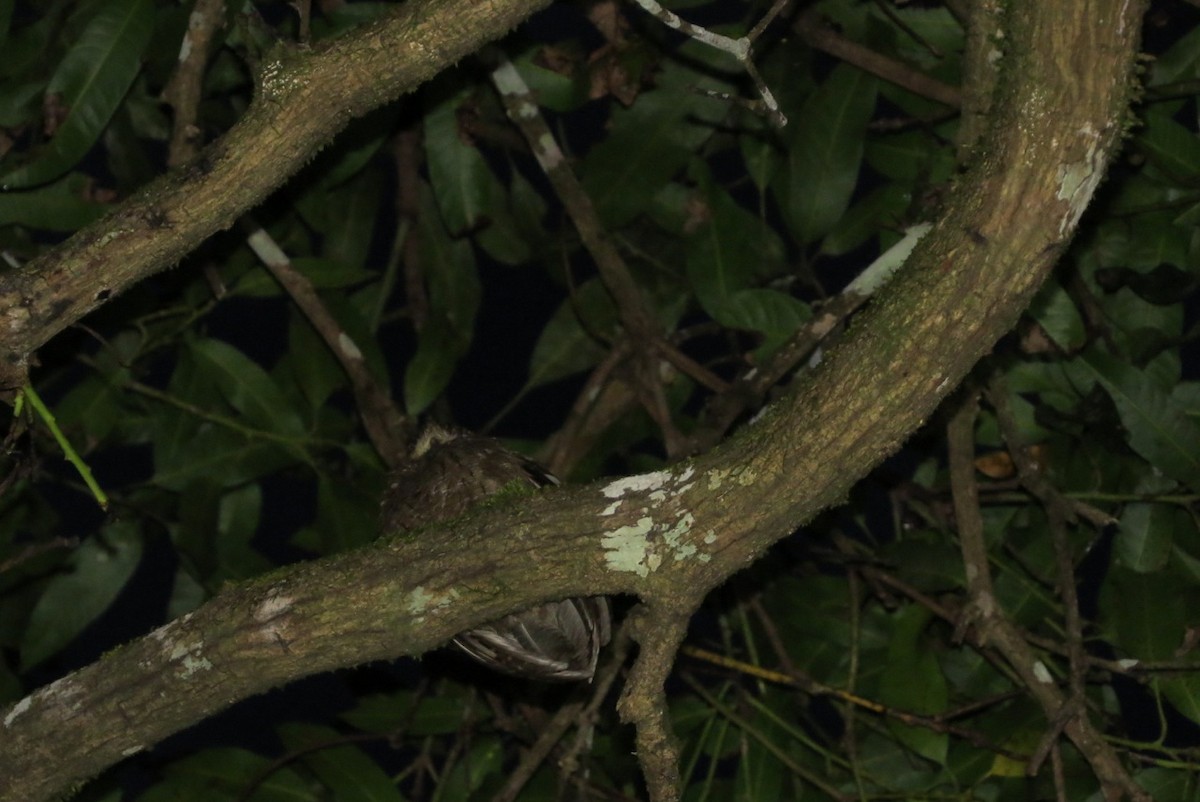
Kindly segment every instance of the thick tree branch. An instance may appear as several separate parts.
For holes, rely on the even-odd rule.
[[[1014,1],[1004,40],[1009,46],[992,128],[976,148],[980,156],[959,182],[944,216],[918,246],[909,263],[798,390],[722,447],[673,470],[500,502],[440,530],[283,570],[223,593],[199,610],[0,711],[0,799],[42,800],[244,697],[307,674],[427,650],[459,631],[541,601],[591,593],[640,595],[667,616],[748,564],[818,511],[843,500],[854,482],[907,439],[1016,319],[1067,244],[1120,139],[1129,97],[1142,3],[1122,0],[1053,4]],[[280,162],[296,167],[312,139],[288,136],[307,119],[331,113],[330,132],[352,114],[410,87],[489,32],[498,33],[540,3],[436,1],[401,5],[400,16],[311,56],[293,55],[275,62],[247,119],[186,172],[172,174],[108,220],[0,286],[0,307],[12,365],[97,302],[98,273],[116,290],[171,261],[255,202],[228,199],[235,182],[251,182],[258,198],[283,175],[274,167],[267,183],[244,172],[251,161],[240,150],[279,151]],[[349,107],[325,102],[326,92],[348,102],[338,83],[370,84],[376,77],[366,63],[388,72],[387,86],[359,90]],[[452,48],[437,36],[443,30],[466,31]],[[169,227],[151,225],[165,202]]]
[[[505,33],[550,0],[508,0],[484,4],[468,0],[412,0],[379,22],[306,51],[280,45],[264,60],[254,101],[238,124],[188,164],[156,180],[104,218],[73,236],[67,243],[18,270],[0,274],[0,330],[5,331],[0,357],[0,389],[23,386],[30,355],[57,333],[132,284],[179,261],[213,233],[227,228],[312,159],[349,121],[412,90],[449,65]]]

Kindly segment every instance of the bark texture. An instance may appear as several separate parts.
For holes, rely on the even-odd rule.
[[[752,426],[711,453],[666,471],[506,500],[415,538],[389,537],[377,547],[279,571],[222,594],[203,607],[0,711],[0,798],[34,801],[58,796],[71,785],[246,696],[314,672],[427,650],[464,630],[534,604],[574,595],[637,593],[673,634],[681,611],[822,509],[842,501],[855,481],[903,442],[1014,322],[1067,244],[1124,131],[1143,3],[1125,0],[1048,3],[1013,0],[1002,44],[1007,48],[987,129],[944,214],[899,275],[806,382]],[[100,283],[117,289],[173,261],[250,204],[210,186],[248,180],[244,150],[309,153],[289,136],[313,96],[334,91],[347,72],[323,75],[329,54],[280,63],[247,120],[200,165],[174,175],[0,289],[0,317],[8,332],[9,366],[19,363],[54,331],[95,305]],[[338,49],[379,50],[385,59],[424,65],[391,73],[397,84],[366,91],[358,104],[336,111],[338,121],[398,93],[463,53],[447,47],[428,53],[413,29],[431,34],[452,10],[460,16],[453,27],[500,32],[540,3],[435,1],[401,6],[406,23],[391,22],[339,43]],[[264,117],[289,121],[264,134]],[[163,203],[170,226],[152,226]],[[205,200],[184,210],[191,189]]]

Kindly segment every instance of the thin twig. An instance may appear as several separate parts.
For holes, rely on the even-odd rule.
[[[909,227],[904,238],[865,268],[839,295],[826,301],[810,321],[795,331],[788,340],[773,353],[766,363],[743,374],[727,390],[712,397],[703,412],[701,425],[691,434],[689,452],[694,454],[706,452],[722,440],[736,421],[745,413],[762,405],[769,391],[813,353],[815,349],[853,313],[867,302],[879,288],[885,284],[903,264],[914,247],[930,228],[926,223]]]
[[[500,94],[509,116],[526,138],[534,155],[579,234],[584,246],[595,262],[601,279],[614,301],[623,327],[630,339],[640,347],[631,353],[650,369],[636,371],[637,378],[657,383],[657,360],[662,358],[697,381],[718,391],[727,388],[724,381],[679,351],[662,336],[661,329],[630,270],[608,235],[590,198],[577,178],[540,112],[529,88],[511,61],[500,50],[488,49],[482,55],[492,70],[492,80]]]
[[[321,301],[312,283],[292,266],[291,261],[269,234],[262,228],[256,226],[247,239],[249,246],[297,305],[325,342],[348,376],[365,429],[373,445],[387,466],[394,467],[405,459],[406,452],[404,432],[409,423],[369,372],[362,352]]]
[[[20,392],[14,405],[14,416],[20,416],[23,399],[27,401],[41,419],[59,446],[64,456],[77,471],[98,505],[104,510],[108,508],[109,500],[106,494],[96,481],[88,465],[71,444],[59,427],[54,416],[31,385],[26,385]]]
[[[24,563],[52,550],[61,549],[76,549],[80,543],[79,538],[59,536],[47,541],[27,545],[17,553],[0,562],[0,575],[12,570]]]
[[[624,663],[628,656],[630,641],[627,624],[622,624],[615,633],[608,657],[597,673],[590,700],[586,703],[579,701],[564,706],[547,722],[543,724],[537,740],[526,750],[502,787],[492,798],[492,802],[513,802],[529,780],[548,757],[555,746],[573,725],[582,728],[594,717],[599,706],[607,696]]]
[[[1151,802],[1151,797],[1135,783],[1123,766],[1115,750],[1094,727],[1084,711],[1063,711],[1068,702],[1056,685],[1050,672],[1009,619],[993,590],[974,466],[974,428],[978,410],[977,392],[962,402],[947,428],[951,486],[969,597],[968,612],[960,624],[960,632],[973,625],[982,641],[994,645],[1017,672],[1029,693],[1039,703],[1052,727],[1062,712],[1075,712],[1064,725],[1065,732],[1087,761],[1098,779],[1106,798],[1117,799],[1123,794],[1139,802]]]
[[[223,25],[225,17],[225,0],[196,0],[188,19],[188,28],[181,43],[178,64],[162,93],[163,100],[173,109],[173,120],[168,152],[168,166],[178,166],[191,159],[198,151],[203,142],[202,132],[198,125],[198,111],[208,56],[216,31]]]
[[[638,6],[667,26],[699,42],[729,54],[739,62],[752,80],[761,99],[763,113],[772,124],[781,128],[787,125],[787,119],[770,89],[754,67],[752,60],[752,44],[770,22],[783,10],[787,0],[778,1],[748,36],[735,39],[718,34],[684,20],[672,11],[664,8],[655,0],[633,0]]]
[[[960,108],[962,104],[962,95],[960,90],[916,70],[907,65],[876,52],[844,37],[822,22],[815,8],[807,10],[796,18],[794,29],[807,44],[905,89],[953,108]]]
[[[711,707],[740,728],[745,733],[758,739],[760,744],[785,766],[804,782],[812,786],[838,802],[851,802],[852,797],[839,791],[836,787],[829,783],[818,773],[802,765],[776,743],[759,735],[758,729],[728,706],[724,704],[692,677],[685,673],[680,676],[686,684]]]

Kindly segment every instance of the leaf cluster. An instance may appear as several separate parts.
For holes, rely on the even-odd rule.
[[[113,513],[102,517],[36,421],[13,419],[0,504],[0,703],[8,702],[124,640],[194,609],[223,586],[300,558],[344,551],[373,541],[384,466],[360,430],[349,382],[336,359],[235,230],[211,240],[176,270],[138,285],[44,348],[33,380],[112,498]],[[985,537],[998,598],[1057,681],[1072,677],[1049,514],[1016,474],[1017,451],[1032,445],[1039,472],[1063,497],[1092,511],[1068,528],[1088,662],[1079,675],[1088,709],[1156,799],[1200,799],[1194,778],[1200,707],[1194,612],[1200,604],[1200,389],[1194,368],[1200,157],[1196,120],[1200,20],[1176,8],[1181,28],[1158,47],[1124,161],[1112,172],[1069,254],[1015,331],[977,373],[993,395],[976,428]],[[736,101],[754,91],[730,57],[668,33],[634,7],[562,3],[501,43],[535,97],[669,345],[731,386],[788,359],[787,379],[820,357],[812,342],[796,354],[796,334],[830,308],[861,269],[931,214],[955,172],[953,110],[810,48],[781,22],[756,47],[756,65],[792,123],[780,131]],[[511,435],[576,480],[658,467],[687,451],[672,444],[728,430],[712,407],[722,390],[667,359],[652,381],[632,367],[622,311],[478,62],[470,62],[353,125],[255,214],[363,353],[369,371],[405,409]],[[706,603],[678,666],[669,714],[683,745],[686,799],[897,798],[1088,799],[1096,778],[1070,747],[1033,778],[1024,776],[1048,724],[996,653],[963,639],[964,574],[938,420],[856,491],[843,511],[822,518]],[[259,737],[211,734],[135,757],[86,788],[79,799],[488,799],[499,791],[551,713],[509,703],[566,704],[573,691],[520,689],[436,655],[416,665],[364,669],[284,693],[268,721],[249,714]],[[176,67],[188,9],[160,1],[0,3],[0,250],[11,266],[44,253],[164,170],[173,117],[160,99]],[[962,26],[947,7],[827,0],[814,5],[846,38],[952,85],[961,84]],[[248,106],[263,50],[302,35],[288,3],[229,3],[204,75],[198,113],[202,139],[219,137]],[[641,794],[629,733],[604,711],[578,725],[514,798],[535,800],[572,792],[623,800]],[[389,3],[323,3],[307,33],[317,44],[389,12]],[[675,4],[679,13],[712,14],[715,28],[740,36],[765,12],[764,3]],[[773,382],[739,410],[743,421],[782,385]]]

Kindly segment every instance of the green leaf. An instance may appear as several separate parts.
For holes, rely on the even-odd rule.
[[[458,361],[465,352],[461,338],[457,336],[452,327],[442,318],[430,318],[422,329],[416,353],[406,368],[404,380],[404,399],[406,412],[414,417],[424,411],[449,384]]]
[[[167,765],[164,770],[167,780],[138,798],[138,802],[270,802],[317,802],[324,797],[294,770],[286,766],[272,766],[269,759],[240,748],[225,747],[207,749]],[[247,798],[243,795],[252,781],[257,783],[255,792]]]
[[[1177,651],[1184,643],[1198,601],[1196,589],[1168,572],[1139,573],[1114,565],[1100,595],[1100,623],[1116,650],[1118,657],[1130,657],[1142,660],[1174,660]]]
[[[763,800],[780,800],[785,798],[784,789],[785,768],[777,752],[787,753],[787,745],[790,738],[785,728],[777,721],[765,715],[758,715],[747,723],[747,728],[753,728],[753,732],[743,733],[743,751],[737,766],[734,799],[746,802],[759,802]],[[763,701],[775,710],[788,710],[789,695],[775,689],[769,689]],[[774,751],[766,745],[765,741],[776,747]]]
[[[346,737],[333,729],[305,723],[289,723],[278,728],[279,737],[289,749],[302,755],[303,762],[338,802],[401,802],[404,798],[386,773],[364,752],[355,745],[346,745]]]
[[[389,104],[353,121],[336,139],[333,147],[323,151],[308,169],[319,176],[317,183],[319,188],[331,188],[339,186],[362,171],[375,156],[384,143],[392,134],[402,106],[398,104]]]
[[[500,775],[504,753],[503,746],[499,738],[493,735],[484,735],[475,737],[470,748],[443,776],[442,786],[439,790],[443,798],[449,800],[467,799],[489,779]]]
[[[919,182],[923,185],[933,182],[945,181],[954,172],[955,160],[952,148],[942,145],[926,132],[907,132],[866,140],[864,152],[865,161],[875,172],[909,187]]]
[[[1070,297],[1057,282],[1050,280],[1042,287],[1029,308],[1029,313],[1056,344],[1065,351],[1072,352],[1083,346],[1086,340],[1086,333],[1082,317]]]
[[[217,339],[200,339],[192,342],[190,349],[198,367],[219,390],[227,402],[250,422],[265,430],[300,439],[307,436],[301,419],[289,406],[280,390],[260,366],[231,345]]]
[[[226,582],[243,580],[264,573],[273,566],[254,548],[253,541],[262,519],[262,488],[259,483],[248,483],[241,486],[225,490],[219,496],[215,519],[215,539],[210,532],[216,559],[215,572],[209,579],[210,586],[217,587]]]
[[[87,438],[86,449],[107,438],[130,412],[125,405],[127,397],[121,386],[123,380],[128,378],[128,368],[119,368],[114,376],[90,376],[74,386],[55,407],[55,414],[61,426],[73,440],[78,430],[84,432]]]
[[[164,419],[159,430],[164,432],[163,443],[155,442],[155,483],[166,489],[181,491],[192,481],[201,478],[211,477],[220,482],[223,487],[232,487],[281,469],[298,461],[295,448],[283,448],[276,442],[248,439],[245,435],[220,426],[208,424],[196,429],[186,425],[177,428]],[[179,418],[187,417],[186,413],[174,411]],[[192,435],[185,434],[191,428]]]
[[[1168,276],[1155,276],[1154,271],[1165,263],[1179,268],[1179,279],[1188,280],[1193,278],[1185,272],[1195,269],[1191,253],[1191,242],[1194,231],[1192,227],[1178,224],[1174,212],[1156,213],[1144,212],[1136,216],[1136,235],[1131,242],[1127,253],[1128,265],[1141,270],[1130,271],[1144,276],[1136,284],[1142,284],[1134,290],[1142,297],[1156,304],[1173,304],[1181,300],[1185,289],[1191,285],[1176,279],[1174,288],[1162,286],[1164,277],[1169,280]]]
[[[297,257],[291,260],[292,266],[310,280],[317,289],[335,289],[359,285],[378,278],[378,274],[365,268],[319,257]],[[237,292],[240,297],[272,297],[280,294],[280,285],[265,268],[257,267],[244,276],[237,284]]]
[[[277,367],[282,382],[287,375],[303,396],[311,413],[324,408],[330,396],[338,389],[348,385],[348,379],[344,371],[325,343],[312,327],[311,323],[297,310],[293,310],[289,320],[288,352]]]
[[[15,2],[15,0],[0,0],[0,43],[4,43],[9,34]]]
[[[774,188],[791,230],[800,243],[811,243],[829,232],[847,209],[855,187],[862,158],[866,127],[875,106],[875,79],[854,67],[839,64],[825,82],[809,97],[798,120],[793,121],[784,132],[788,149],[788,164]]]
[[[424,139],[432,186],[444,224],[454,238],[471,235],[488,254],[504,264],[515,265],[528,261],[531,249],[523,234],[508,192],[480,151],[459,127],[458,116],[461,108],[471,101],[475,88],[468,88],[445,99],[426,115]],[[514,181],[514,190],[521,192],[520,184]]]
[[[904,218],[911,204],[911,189],[897,183],[890,183],[872,191],[850,207],[821,242],[821,252],[833,256],[845,254],[858,247],[882,230],[891,230],[897,228]]]
[[[365,484],[360,477],[351,482],[338,477],[323,474],[318,477],[317,496],[317,514],[313,525],[299,532],[294,541],[297,545],[322,554],[339,553],[370,542],[378,536],[378,488]]]
[[[224,359],[233,348],[223,343],[208,347],[208,356],[216,354],[217,361],[225,366],[214,370],[212,362],[189,345],[181,348],[179,361],[169,383],[167,396],[176,402],[156,401],[149,415],[151,425],[156,434],[152,442],[155,468],[154,483],[165,488],[179,492],[196,479],[210,478],[223,487],[231,487],[298,461],[310,461],[299,440],[290,436],[275,434],[228,411],[226,395],[240,392],[225,386],[236,381],[238,370],[230,372],[226,368],[250,365],[245,374],[259,374],[250,384],[262,387],[265,373],[241,354]],[[275,387],[267,377],[266,384]]]
[[[811,319],[813,313],[807,304],[785,293],[771,289],[763,288],[741,290],[733,294],[719,313],[718,321],[732,328],[757,332],[763,335],[764,341],[757,353],[764,357],[784,342],[804,323]]]
[[[421,197],[422,216],[420,228],[421,262],[426,268],[429,298],[432,309],[449,323],[460,340],[464,349],[469,345],[482,292],[474,254],[468,241],[453,239],[441,224],[435,211],[432,193],[424,187]]]
[[[751,294],[739,301],[735,296],[744,291],[755,290],[762,281],[782,271],[783,247],[777,236],[765,222],[743,208],[703,172],[699,181],[708,209],[708,223],[687,241],[686,261],[688,278],[699,302],[706,312],[717,321],[743,329],[758,330],[750,319],[761,314],[763,302]]]
[[[1152,87],[1162,86],[1171,83],[1188,81],[1200,76],[1200,27],[1193,27],[1189,30],[1179,32],[1181,34],[1164,53],[1156,54],[1155,59],[1147,68],[1149,74],[1146,85]]]
[[[1172,768],[1153,766],[1132,773],[1132,779],[1154,800],[1177,800],[1181,802],[1200,802],[1200,788],[1191,772],[1187,772]],[[1098,796],[1093,799],[1099,800]]]
[[[38,66],[50,51],[51,42],[62,23],[61,8],[66,3],[59,3],[60,8],[47,13],[31,24],[9,32],[3,43],[4,58],[0,60],[0,76],[6,77],[26,75],[33,71],[38,71]]]
[[[1100,601],[1100,623],[1121,657],[1131,657],[1143,660],[1179,660],[1181,650],[1189,639],[1189,631],[1193,624],[1193,612],[1200,603],[1200,594],[1194,586],[1169,573],[1138,573],[1115,566],[1102,589]],[[1195,722],[1200,722],[1200,674],[1192,672],[1156,678],[1155,686],[1183,715]]]
[[[50,580],[33,610],[21,648],[21,664],[25,671],[56,653],[69,643],[106,610],[123,588],[141,560],[142,537],[136,523],[116,523],[84,541],[68,558],[65,573],[55,576]]]
[[[541,46],[527,47],[520,55],[511,59],[540,106],[562,113],[574,110],[588,100],[589,84],[587,72],[583,70],[577,70],[571,75],[566,75],[542,66],[538,62],[544,50]]]
[[[355,708],[342,714],[341,718],[357,728],[367,732],[386,733],[402,730],[407,734],[420,737],[431,735],[448,735],[460,732],[464,724],[464,709],[468,694],[466,689],[452,684],[446,684],[442,695],[434,696],[407,691],[361,697]]]
[[[431,315],[420,332],[417,351],[405,370],[404,396],[407,413],[414,415],[424,410],[448,385],[458,361],[468,351],[474,331],[475,316],[480,302],[481,289],[473,252],[468,242],[452,240],[435,214],[431,193],[426,189],[422,193],[421,248],[423,265],[429,266],[427,277]]]
[[[592,278],[577,287],[570,297],[562,302],[542,331],[530,357],[529,375],[526,388],[537,387],[588,369],[600,361],[606,352],[595,338],[614,336],[617,323],[617,315],[610,296],[598,278]]]
[[[1148,375],[1112,357],[1093,350],[1079,360],[1079,364],[1087,369],[1112,397],[1128,436],[1129,444],[1135,451],[1163,473],[1195,490],[1200,488],[1200,429]]]
[[[729,86],[671,61],[665,63],[655,90],[640,94],[632,107],[614,109],[608,135],[589,151],[580,169],[583,185],[604,222],[611,227],[620,227],[647,209],[661,187],[687,164],[700,144],[714,133],[711,122],[723,116],[729,103],[700,95],[703,90],[729,91]]]
[[[454,236],[461,236],[475,229],[490,215],[494,200],[502,194],[498,181],[477,147],[460,128],[458,120],[460,110],[471,98],[475,88],[469,87],[445,98],[424,116],[424,142],[431,183],[446,227]]]
[[[895,616],[893,636],[887,652],[887,670],[882,674],[880,684],[880,700],[891,707],[904,711],[922,714],[932,714],[944,712],[948,704],[949,695],[944,676],[936,658],[924,641],[924,630],[931,617],[930,613],[916,605],[907,605]],[[926,728],[907,725],[889,720],[888,726],[900,741],[919,754],[939,764],[945,764],[949,740],[947,735]]]
[[[128,90],[141,67],[142,54],[150,40],[154,25],[154,9],[150,0],[112,0],[104,4],[87,26],[79,40],[59,65],[47,89],[47,93],[61,95],[61,102],[68,112],[47,148],[31,163],[0,177],[0,188],[6,190],[19,189],[50,181],[69,169],[81,159],[97,140]]]
[[[1143,126],[1138,129],[1135,141],[1138,148],[1172,182],[1188,188],[1194,187],[1200,174],[1200,139],[1190,130],[1166,115],[1148,110],[1142,117]]]
[[[35,120],[39,112],[46,83],[45,79],[28,81],[7,81],[0,85],[0,125],[14,128]]]
[[[41,230],[70,232],[82,227],[102,216],[109,209],[105,205],[83,199],[89,180],[79,173],[71,173],[54,182],[30,191],[15,193],[0,193],[0,219],[6,224],[18,224]]]
[[[1166,676],[1161,678],[1158,683],[1158,688],[1171,703],[1177,711],[1195,723],[1200,723],[1200,671],[1194,671],[1174,676]]]
[[[195,610],[209,598],[209,594],[202,584],[184,568],[180,567],[176,572],[171,594],[168,604],[166,618],[172,620]]]
[[[738,139],[741,154],[748,175],[759,192],[764,192],[768,187],[775,173],[780,169],[781,157],[778,149],[772,141],[760,136],[742,135]]]
[[[784,292],[756,286],[782,271],[783,247],[776,234],[766,223],[740,206],[722,189],[715,186],[705,171],[700,176],[699,183],[708,205],[708,223],[687,241],[686,259],[688,279],[702,307],[715,320],[731,328],[762,333],[765,339],[760,356],[776,347],[811,316],[807,305]]]
[[[323,256],[345,266],[363,268],[370,266],[372,243],[378,218],[378,211],[383,201],[386,179],[382,170],[369,169],[343,184],[320,195],[321,199],[327,202],[334,213],[320,229],[324,235]]]
[[[1172,552],[1174,531],[1178,527],[1188,525],[1187,515],[1173,506],[1164,504],[1134,503],[1126,506],[1121,515],[1119,527],[1115,541],[1115,552],[1120,564],[1142,573],[1157,571],[1165,566]]]

